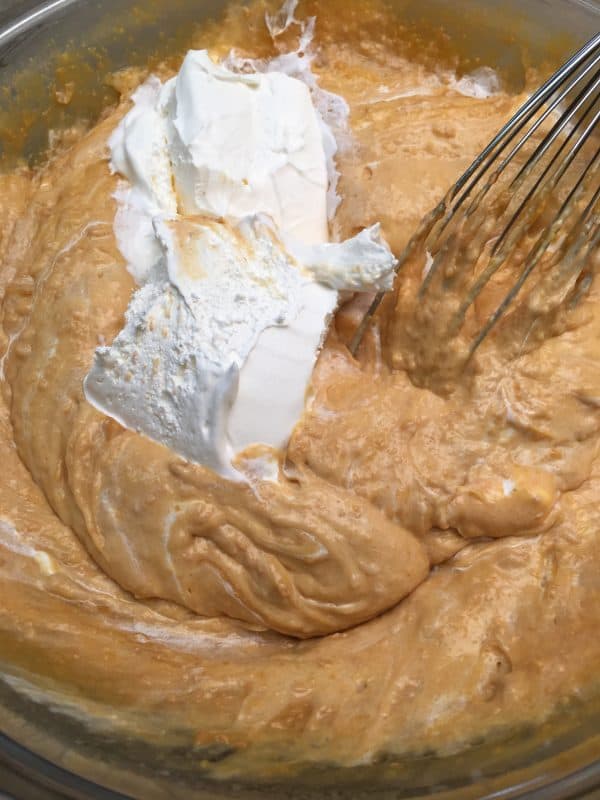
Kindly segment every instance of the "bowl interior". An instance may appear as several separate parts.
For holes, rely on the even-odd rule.
[[[0,729],[8,738],[0,739],[0,759],[73,797],[115,797],[98,786],[138,798],[295,797],[383,797],[406,798],[434,794],[439,798],[530,797],[547,799],[569,797],[600,784],[600,702],[575,702],[540,729],[515,731],[509,740],[474,743],[469,750],[446,759],[430,756],[341,771],[334,768],[302,773],[290,784],[275,786],[212,785],[205,781],[194,757],[185,751],[165,750],[131,739],[125,741],[109,729],[101,731],[61,706],[59,688],[38,682],[6,663],[0,676]],[[44,157],[50,132],[84,119],[92,123],[106,105],[116,100],[116,93],[105,80],[110,73],[125,66],[144,65],[184,50],[195,25],[210,17],[217,17],[225,4],[216,0],[159,0],[144,7],[131,0],[57,0],[43,4],[21,0],[0,12],[0,158],[3,169]],[[555,65],[600,27],[600,4],[583,0],[458,0],[450,5],[444,0],[395,0],[398,13],[417,28],[441,27],[452,37],[461,56],[461,67],[482,63],[496,65],[515,86],[522,84],[527,63]],[[69,105],[58,103],[56,90],[74,83],[77,89]],[[96,789],[80,778],[96,782]]]

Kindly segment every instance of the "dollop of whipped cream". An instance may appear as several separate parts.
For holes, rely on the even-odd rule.
[[[253,443],[283,449],[304,408],[306,391],[318,352],[339,299],[339,290],[381,291],[392,287],[396,261],[374,225],[346,242],[328,242],[328,195],[337,176],[331,168],[333,134],[316,108],[308,84],[283,72],[238,73],[213,62],[206,51],[189,51],[177,76],[163,84],[153,76],[133,94],[133,106],[109,139],[112,169],[127,179],[117,188],[116,239],[131,273],[139,285],[128,308],[124,327],[110,347],[99,347],[84,386],[87,401],[125,426],[164,444],[182,456],[230,478],[240,477],[231,462]]]

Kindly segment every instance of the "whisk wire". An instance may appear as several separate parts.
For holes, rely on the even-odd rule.
[[[598,33],[578,51],[531,96],[526,102],[493,138],[456,183],[450,191],[450,198],[454,199],[473,175],[473,179],[469,184],[452,210],[456,211],[469,194],[472,187],[476,185],[502,151],[525,126],[548,98],[572,75],[583,65],[590,54],[597,50],[600,45],[600,33]],[[490,156],[481,173],[474,175],[479,166],[486,160]],[[494,153],[498,145],[502,146]]]
[[[473,355],[519,293],[553,240],[558,236],[567,216],[573,207],[578,194],[582,190],[584,183],[584,176],[582,175],[565,201],[551,224],[538,240],[523,269],[510,290],[505,296],[497,308],[477,335],[469,351],[469,359]],[[563,257],[566,262],[578,255],[585,244],[586,236],[581,236],[576,238],[571,247]],[[600,195],[600,188],[595,194],[580,218],[579,222],[586,219],[598,202]],[[600,148],[587,168],[586,173],[597,167],[600,160]],[[589,236],[589,230],[584,233]],[[589,223],[593,224],[592,218]]]
[[[548,251],[559,282],[564,274],[579,279],[585,271],[583,263],[598,244],[600,186],[595,188],[599,173],[600,149],[582,166],[582,157],[600,121],[600,33],[597,33],[533,94],[491,141],[449,191],[443,201],[426,217],[400,257],[397,269],[401,269],[418,247],[431,255],[431,262],[417,293],[417,303],[425,302],[434,282],[441,280],[441,286],[455,286],[465,293],[457,311],[451,316],[447,332],[451,337],[462,327],[468,310],[489,282],[525,239],[530,240],[535,225],[539,226],[555,201],[557,192],[565,196],[559,210],[535,237],[530,249],[524,255],[522,265],[514,283],[478,333],[469,349],[470,358],[518,295],[527,280]],[[350,350],[355,355],[368,325],[385,295],[378,293],[353,337]],[[570,289],[577,295],[591,282],[586,274],[586,279]],[[470,269],[474,276],[471,287],[465,286]],[[591,199],[586,203],[587,192],[591,191]],[[513,175],[506,171],[515,167]]]
[[[513,186],[517,184],[527,170],[537,163],[579,110],[600,86],[600,68],[595,73],[582,90],[572,102],[563,115],[555,124],[542,143],[520,169],[513,180]],[[519,151],[547,119],[565,99],[572,87],[568,86],[553,102],[541,116],[505,160],[505,164],[513,159]],[[592,66],[600,61],[600,55],[594,61]],[[586,69],[580,77],[588,73]]]
[[[544,186],[544,182],[569,144],[585,121],[588,110],[573,126],[560,146],[527,193],[525,197],[514,212],[505,228],[495,243],[492,251],[492,255],[500,250],[509,233],[528,205],[534,197],[538,200],[537,207],[558,184],[592,132],[598,117],[597,114],[592,123],[584,132],[563,161],[559,163],[556,171]],[[551,131],[548,137],[549,141],[543,144],[541,149],[545,152],[557,138],[560,131],[558,127],[556,132]],[[527,165],[528,175],[539,160],[533,160],[533,155]],[[567,123],[561,120],[560,130],[562,130]],[[513,183],[510,188],[514,188]]]

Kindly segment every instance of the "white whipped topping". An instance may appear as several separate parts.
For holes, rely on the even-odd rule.
[[[308,245],[295,241],[290,237],[284,237],[288,252],[318,281],[336,289],[343,290],[363,291],[367,290],[380,291],[387,291],[392,288],[395,272],[396,261],[390,257],[390,249],[380,236],[380,224],[378,223],[360,232],[354,237],[341,243],[312,244]]]
[[[258,211],[268,214],[281,231],[303,241],[328,241],[326,195],[328,182],[321,129],[307,85],[280,73],[256,74],[236,74],[212,63],[206,52],[189,52],[179,76],[167,86],[169,118],[172,122],[169,131],[174,176],[182,213],[209,212],[221,217],[240,218]]]
[[[276,239],[270,228],[258,218],[250,218],[235,226],[212,220],[155,221],[156,232],[164,257],[154,269],[153,279],[136,292],[127,312],[126,325],[110,347],[100,348],[85,384],[87,398],[126,427],[145,433],[192,461],[202,463],[223,474],[231,474],[230,462],[234,455],[256,441],[283,447],[290,433],[290,415],[296,420],[302,412],[305,391],[322,333],[322,317],[335,308],[335,292],[307,280]],[[268,329],[272,337],[256,352],[257,339]],[[248,369],[247,358],[255,352],[260,353],[255,369]],[[286,383],[285,392],[272,386],[275,376]],[[277,336],[280,327],[286,325],[287,336]]]
[[[292,25],[296,25],[300,30],[299,42],[295,51],[282,53],[273,59],[253,59],[240,56],[232,50],[222,64],[238,74],[278,72],[299,80],[309,88],[320,126],[325,154],[329,184],[327,195],[328,218],[332,220],[341,200],[337,192],[339,173],[336,167],[335,158],[339,147],[349,143],[348,124],[350,109],[345,99],[341,96],[321,88],[312,70],[312,63],[315,57],[312,47],[316,17],[310,17],[305,20],[297,20],[294,15],[298,3],[294,0],[287,0],[275,15],[266,14],[266,24],[274,41]]]
[[[311,372],[342,289],[372,291],[391,288],[396,262],[375,225],[344,243],[328,243],[328,194],[335,176],[328,177],[328,158],[338,145],[314,106],[309,88],[302,81],[279,72],[235,73],[211,61],[206,51],[189,52],[177,77],[164,84],[153,77],[134,94],[134,105],[110,139],[113,168],[129,180],[119,186],[115,233],[129,269],[141,287],[130,302],[125,326],[110,347],[100,347],[84,386],[87,399],[105,414],[167,446],[184,457],[233,478],[232,459],[253,443],[283,448],[302,413]]]
[[[328,180],[322,127],[307,85],[282,73],[238,74],[212,62],[206,51],[189,51],[177,76],[163,85],[154,77],[134,94],[134,107],[111,137],[112,164],[115,170],[130,180],[130,196],[121,197],[124,204],[151,214],[206,214],[235,220],[257,213],[268,214],[283,233],[305,242],[326,242],[328,238],[326,199]],[[141,278],[138,255],[144,264],[149,260],[144,246],[142,253],[133,252],[129,228],[118,241],[137,278]],[[152,231],[147,229],[141,242],[153,239]]]
[[[470,73],[463,75],[460,79],[452,78],[451,83],[452,88],[465,96],[480,99],[485,99],[501,92],[501,81],[497,72],[489,67],[485,66],[476,69]]]
[[[265,20],[268,31],[273,39],[285,32],[294,23],[299,24],[295,17],[295,12],[298,6],[299,0],[285,0],[279,10],[273,14],[265,13]]]

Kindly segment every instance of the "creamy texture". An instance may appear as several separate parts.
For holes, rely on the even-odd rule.
[[[328,186],[327,168],[320,125],[307,85],[280,72],[260,74],[235,73],[213,62],[206,51],[189,51],[178,75],[163,85],[153,78],[134,95],[135,106],[110,139],[113,167],[133,184],[125,203],[158,213],[206,214],[236,220],[258,213],[266,213],[283,233],[305,242],[324,242],[328,240],[326,199]],[[141,283],[153,260],[146,257],[140,261],[129,259],[133,275]],[[132,238],[127,230],[118,237],[126,254]]]
[[[302,412],[307,385],[329,323],[339,301],[336,289],[391,290],[396,262],[374,225],[346,242],[328,244],[327,193],[334,190],[335,176],[327,166],[337,148],[332,132],[315,109],[306,83],[279,71],[234,72],[213,62],[206,51],[189,51],[177,76],[163,85],[155,76],[133,94],[134,106],[110,137],[112,168],[130,180],[118,189],[115,234],[130,271],[143,288],[134,295],[125,327],[111,347],[101,347],[83,386],[88,402],[123,425],[164,444],[186,458],[233,478],[232,460],[252,444],[283,448]],[[294,262],[276,238],[282,236]]]
[[[128,309],[126,326],[110,347],[100,349],[84,384],[87,399],[126,427],[145,433],[187,458],[225,474],[231,472],[230,461],[234,454],[252,442],[262,441],[283,446],[289,435],[287,408],[277,407],[277,394],[271,407],[275,420],[259,407],[265,391],[257,393],[258,413],[234,429],[241,408],[247,415],[247,404],[238,402],[233,415],[234,431],[230,430],[229,411],[236,398],[241,366],[256,343],[257,336],[268,326],[305,323],[309,333],[315,317],[305,319],[311,307],[298,308],[295,299],[304,293],[302,276],[296,266],[290,263],[265,226],[249,221],[239,229],[207,220],[186,222],[156,222],[156,231],[164,250],[164,259],[155,270],[155,277],[136,292]],[[264,438],[250,435],[248,421],[264,427]],[[308,376],[300,375],[300,400]],[[277,354],[283,360],[286,351]]]
[[[403,350],[406,305],[424,264],[413,264],[396,287],[355,361],[346,348],[365,298],[342,308],[320,356],[311,385],[312,401],[275,472],[261,447],[250,451],[244,466],[256,476],[252,485],[230,483],[97,412],[84,400],[82,384],[99,341],[114,342],[135,287],[113,232],[117,180],[106,162],[106,141],[130,106],[126,103],[36,175],[18,174],[2,178],[2,339],[3,365],[0,450],[6,477],[0,481],[0,651],[11,672],[54,682],[68,697],[53,702],[92,711],[112,729],[155,742],[157,734],[207,760],[218,744],[221,762],[203,766],[209,774],[282,778],[300,763],[355,765],[392,759],[409,753],[456,752],[472,741],[540,723],[568,699],[588,703],[597,685],[600,541],[598,536],[600,359],[596,283],[569,318],[570,326],[518,353],[504,351],[500,332],[478,356],[478,371],[448,395],[436,394],[410,380]],[[342,93],[349,103],[355,145],[339,157],[341,203],[333,225],[340,240],[377,221],[397,252],[419,221],[522,99],[502,92],[486,99],[456,92],[448,70],[410,57],[411,38],[393,17],[372,2],[352,10],[331,0],[318,16],[315,68],[324,87]],[[273,56],[260,10],[233,12],[206,45],[220,57],[242,42],[252,56]]]
[[[182,456],[234,479],[239,476],[230,464],[236,455],[256,443],[283,448],[303,410],[305,391],[323,335],[323,314],[332,314],[338,302],[337,293],[312,281],[289,257],[266,221],[250,217],[235,227],[215,220],[191,218],[168,221],[155,219],[154,228],[164,253],[143,287],[135,293],[126,313],[126,325],[109,347],[98,348],[92,369],[84,381],[85,396],[93,405],[125,426],[164,444]],[[301,263],[314,262],[310,269],[340,288],[379,286],[389,288],[395,261],[369,229],[344,243],[306,246],[299,254]]]

